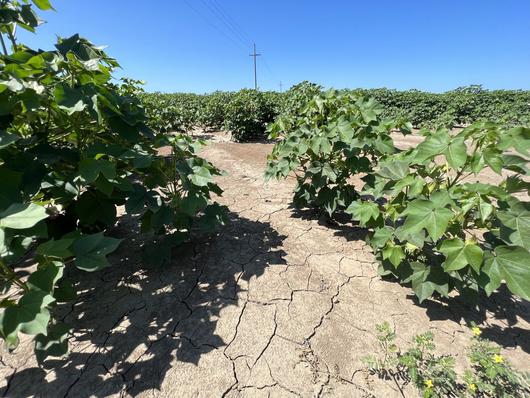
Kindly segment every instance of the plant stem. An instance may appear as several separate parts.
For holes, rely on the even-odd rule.
[[[14,34],[16,28],[16,24],[15,27],[12,32],[8,27],[7,32],[7,33],[11,42],[13,47],[13,51],[16,52],[17,52],[17,45],[16,40]]]
[[[3,35],[4,34],[0,33],[0,40],[2,45],[3,51],[5,56],[9,55],[8,54],[7,48],[4,40]]]

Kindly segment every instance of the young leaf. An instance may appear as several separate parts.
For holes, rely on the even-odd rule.
[[[387,259],[397,268],[401,263],[406,256],[401,246],[394,245],[393,243],[387,243],[386,247],[384,248],[382,252],[383,256],[383,259]]]

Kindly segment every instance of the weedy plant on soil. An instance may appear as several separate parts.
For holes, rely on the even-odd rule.
[[[53,51],[33,50],[17,42],[15,35],[16,27],[34,31],[40,23],[32,4],[45,11],[52,8],[47,0],[0,2],[0,31],[4,46],[0,61],[0,286],[4,298],[0,303],[0,335],[10,349],[18,344],[20,332],[34,337],[36,354],[39,362],[49,355],[66,354],[70,327],[54,318],[55,304],[75,299],[75,288],[63,276],[65,267],[74,267],[91,273],[108,265],[107,256],[118,248],[120,240],[107,236],[107,232],[117,221],[117,206],[124,205],[126,212],[139,216],[142,230],[155,237],[163,249],[151,257],[161,264],[172,246],[186,240],[193,225],[209,228],[222,220],[223,208],[211,202],[211,193],[220,195],[222,191],[212,180],[220,171],[196,155],[196,144],[188,136],[155,134],[147,125],[148,121],[133,81],[126,81],[120,86],[111,83],[111,73],[119,64],[88,41],[76,35],[58,41]],[[166,145],[172,147],[172,155],[166,158],[158,155],[157,148]]]
[[[380,118],[382,111],[375,101],[358,96],[331,91],[323,95],[316,95],[299,114],[288,121],[281,119],[270,127],[271,137],[281,137],[270,155],[265,178],[284,178],[292,172],[298,179],[293,202],[298,207],[318,207],[330,213],[345,209],[361,226],[369,229],[369,240],[381,264],[379,268],[381,275],[391,274],[403,283],[410,283],[421,302],[436,293],[446,297],[453,289],[474,299],[482,289],[489,295],[505,281],[512,294],[530,299],[530,205],[524,198],[530,186],[524,179],[528,174],[528,152],[530,145],[530,129],[523,127],[507,128],[496,123],[478,122],[454,135],[447,129],[432,131],[424,130],[425,140],[417,147],[403,152],[394,146],[390,133],[394,128],[409,134],[410,124]],[[503,177],[501,184],[493,185],[476,181],[487,168]],[[350,178],[355,175],[362,175],[363,186],[354,186]]]
[[[396,343],[396,334],[387,321],[376,326],[380,351],[377,355],[365,356],[364,360],[370,372],[384,379],[391,379],[404,396],[403,391],[407,384],[412,383],[424,398],[463,397],[494,397],[517,398],[530,396],[530,379],[528,374],[523,374],[515,371],[510,363],[502,356],[499,348],[487,340],[480,337],[482,331],[474,325],[472,329],[474,336],[467,352],[468,368],[459,375],[455,369],[455,357],[448,355],[437,355],[433,334],[429,332],[417,335],[413,339],[412,346],[405,351],[401,350]]]

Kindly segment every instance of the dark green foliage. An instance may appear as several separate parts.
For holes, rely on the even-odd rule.
[[[275,107],[267,93],[263,93],[255,90],[246,89],[235,93],[227,107],[224,126],[228,131],[232,132],[232,138],[236,141],[252,141],[266,138],[266,124],[272,122],[275,116]]]
[[[353,175],[370,172],[380,156],[396,152],[389,134],[392,129],[401,128],[404,133],[409,133],[410,126],[382,119],[380,115],[384,110],[374,101],[358,95],[346,93],[340,94],[332,90],[322,94],[315,95],[297,115],[280,117],[269,129],[272,138],[282,137],[270,154],[265,178],[284,178],[293,171],[297,178],[297,185],[293,202],[298,207],[315,207],[323,209],[331,215],[337,210],[343,209],[360,196],[350,180]]]
[[[29,2],[0,2],[0,33],[10,38],[11,52],[0,56],[0,289],[8,297],[0,302],[0,334],[9,349],[17,345],[20,332],[35,336],[35,352],[40,362],[48,355],[60,356],[66,353],[69,328],[54,317],[54,304],[75,298],[75,290],[63,277],[65,266],[93,272],[109,265],[107,256],[118,248],[121,240],[106,236],[108,228],[115,224],[118,206],[124,205],[127,212],[141,217],[143,231],[168,242],[166,254],[170,255],[171,247],[189,238],[189,232],[198,226],[208,229],[223,220],[223,208],[211,202],[211,192],[219,195],[223,192],[212,180],[220,171],[196,154],[197,144],[188,136],[159,134],[151,130],[134,81],[126,80],[121,86],[111,83],[111,72],[120,65],[99,48],[77,35],[58,41],[53,51],[33,50],[15,42],[14,25],[32,30],[37,26]],[[160,146],[170,146],[173,152],[167,159],[157,154]],[[33,1],[42,9],[51,8],[46,0]],[[31,271],[26,279],[19,272],[22,266]],[[36,267],[27,268],[26,260]]]
[[[360,225],[371,228],[370,241],[381,262],[380,271],[383,275],[392,274],[404,283],[410,283],[421,302],[435,293],[445,296],[455,289],[471,298],[483,289],[489,296],[504,280],[513,294],[530,300],[530,207],[528,202],[522,201],[530,186],[524,179],[528,174],[528,152],[530,145],[530,128],[508,128],[492,123],[476,123],[456,134],[444,129],[423,132],[426,139],[415,148],[388,156],[381,161],[362,191],[366,194],[379,199],[375,201],[359,200],[353,202],[347,210]],[[474,181],[487,169],[505,177],[502,183],[494,185]],[[370,207],[371,211],[365,218],[358,208]]]
[[[269,157],[265,178],[285,178],[292,173],[298,178],[293,203],[298,207],[314,207],[325,210],[329,215],[344,208],[360,226],[368,228],[370,242],[381,264],[381,275],[392,275],[403,283],[410,284],[421,302],[436,293],[447,297],[453,289],[471,298],[477,297],[481,290],[490,295],[504,281],[512,293],[530,299],[530,243],[529,204],[523,199],[530,186],[525,179],[528,175],[528,153],[530,146],[530,129],[522,127],[509,128],[494,123],[478,122],[455,134],[446,129],[422,132],[426,139],[415,148],[402,152],[394,146],[390,132],[399,129],[405,133],[410,132],[410,124],[382,119],[383,109],[374,101],[346,92],[329,91],[313,98],[297,116],[280,118],[268,128],[272,138],[281,137]],[[504,177],[504,181],[497,185],[475,182],[471,178],[477,178],[486,168]],[[362,174],[363,184],[353,185],[351,177]]]
[[[403,117],[410,121],[415,127],[436,127],[441,126],[450,127],[470,124],[477,121],[495,121],[510,125],[525,124],[530,123],[530,91],[516,90],[497,90],[491,91],[483,89],[479,86],[470,86],[439,94],[424,92],[417,90],[402,91],[387,89],[365,89],[353,90],[375,98],[385,109],[385,116],[393,118],[398,117]]]

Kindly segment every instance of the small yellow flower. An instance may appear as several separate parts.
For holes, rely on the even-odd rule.
[[[502,355],[495,354],[493,358],[494,362],[497,363],[503,363],[504,361],[504,357],[503,359]]]
[[[472,390],[470,391],[475,392],[477,388],[475,384],[473,383],[472,383],[468,385],[469,390]]]
[[[474,336],[479,337],[482,333],[482,332],[479,327],[475,326],[474,325],[471,329]]]
[[[425,380],[425,385],[427,389],[431,389],[434,385],[433,381],[429,379]]]

